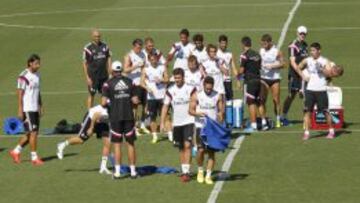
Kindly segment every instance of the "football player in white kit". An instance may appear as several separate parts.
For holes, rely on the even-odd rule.
[[[274,111],[276,118],[276,122],[275,126],[278,128],[281,127],[280,114],[280,110],[281,106],[280,101],[280,83],[281,77],[280,72],[282,68],[283,68],[285,64],[283,55],[281,51],[273,44],[271,35],[267,34],[264,34],[261,39],[261,45],[262,47],[259,52],[262,60],[261,77],[262,83],[266,89],[263,91],[264,95],[262,95],[262,99],[259,108],[259,112],[262,119],[262,124],[263,128],[268,128],[266,120],[266,102],[268,91],[270,91],[272,95],[274,107]]]
[[[173,69],[178,68],[183,68],[181,69],[186,70],[188,69],[187,60],[190,55],[191,55],[193,48],[194,50],[194,45],[189,41],[189,37],[190,33],[187,29],[182,29],[179,34],[180,40],[180,41],[173,44],[171,49],[168,55],[167,60],[166,66],[168,67],[168,65],[171,61],[174,57],[175,58],[174,67]]]
[[[219,122],[223,122],[224,119],[223,96],[214,90],[214,80],[211,76],[207,76],[204,80],[203,86],[203,90],[198,91],[192,94],[191,101],[189,109],[189,113],[195,117],[196,135],[196,143],[198,150],[197,159],[198,169],[197,180],[199,183],[214,184],[211,176],[215,163],[215,152],[209,148],[206,147],[200,136],[201,128],[205,127],[204,126],[204,120],[206,115],[210,118]],[[203,165],[205,153],[208,154],[207,168],[206,173],[205,180],[204,177],[204,172]]]
[[[144,52],[142,52],[143,42],[141,39],[135,39],[132,44],[133,46],[132,50],[125,56],[124,61],[124,74],[133,81],[135,95],[137,96],[140,102],[139,104],[142,105],[141,114],[139,118],[138,113],[138,105],[134,105],[134,112],[135,118],[137,122],[138,127],[136,130],[137,135],[141,135],[142,133],[149,134],[149,130],[145,127],[145,119],[146,99],[147,95],[146,90],[141,85],[141,73],[143,68],[145,67],[146,59]]]
[[[305,131],[303,136],[303,140],[307,140],[310,138],[310,134],[309,130],[311,119],[311,112],[313,112],[315,104],[317,107],[317,111],[324,113],[326,117],[327,123],[329,126],[329,132],[326,138],[331,139],[335,138],[335,132],[332,126],[332,119],[329,113],[328,104],[329,100],[326,87],[328,77],[336,77],[332,73],[331,69],[326,68],[327,64],[329,64],[329,60],[322,56],[321,55],[321,45],[316,42],[310,45],[310,55],[312,56],[306,58],[296,67],[296,71],[304,80],[308,82],[306,88],[305,92],[304,113],[304,127]],[[307,68],[308,76],[304,74],[302,70]]]
[[[148,56],[149,65],[143,69],[141,77],[141,86],[147,90],[147,107],[148,115],[150,118],[150,125],[151,133],[153,137],[152,142],[154,144],[158,142],[158,135],[157,130],[158,126],[156,122],[157,116],[160,115],[163,104],[163,100],[165,95],[166,87],[168,81],[168,77],[167,70],[165,66],[159,62],[159,56],[155,53],[150,53]]]
[[[195,55],[197,59],[199,64],[203,63],[204,62],[208,59],[208,55],[206,49],[206,47],[204,45],[204,38],[202,34],[195,34],[193,37],[193,42],[195,46],[194,50],[192,50],[192,55]]]
[[[153,38],[149,37],[146,37],[144,41],[144,47],[142,51],[144,53],[145,57],[145,67],[149,66],[150,65],[150,61],[148,59],[148,55],[152,53],[156,54],[158,57],[158,62],[163,65],[165,65],[166,61],[165,58],[162,53],[159,49],[155,48],[155,46]]]
[[[202,89],[202,81],[204,78],[204,73],[200,70],[198,61],[197,60],[196,56],[192,55],[188,58],[188,65],[189,69],[186,71],[185,72],[185,83],[190,86],[192,86],[198,90]]]
[[[224,61],[225,66],[228,71],[229,74],[225,74],[223,73],[224,82],[225,94],[226,101],[231,100],[233,99],[233,95],[232,82],[231,73],[232,75],[236,76],[238,75],[233,54],[229,51],[227,47],[228,45],[228,37],[225,35],[220,35],[218,39],[218,43],[217,58],[218,58]],[[241,87],[241,84],[238,84],[239,87]]]
[[[173,69],[173,74],[175,82],[166,92],[164,103],[161,114],[161,121],[160,128],[162,132],[165,125],[165,121],[170,105],[171,105],[173,111],[172,116],[172,121],[174,141],[174,145],[179,148],[180,152],[181,169],[182,173],[180,178],[182,182],[187,182],[191,180],[190,173],[191,149],[194,132],[194,117],[189,114],[189,106],[191,94],[197,90],[191,86],[185,84],[184,77],[184,70],[180,68]]]
[[[39,129],[40,122],[40,118],[43,114],[43,108],[40,91],[40,76],[39,72],[40,66],[40,58],[37,54],[33,54],[28,58],[27,63],[27,68],[19,75],[17,83],[18,107],[18,117],[24,122],[25,135],[21,137],[19,141],[17,146],[12,150],[9,153],[13,160],[17,164],[21,163],[20,155],[23,148],[28,144],[30,144],[31,158],[31,163],[35,166],[41,165],[44,163],[41,159],[37,154],[37,140]]]

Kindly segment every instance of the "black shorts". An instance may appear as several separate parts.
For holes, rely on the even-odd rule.
[[[25,132],[38,132],[39,130],[40,121],[40,117],[39,112],[24,112],[23,115],[24,118],[23,123]]]
[[[179,149],[183,149],[184,147],[184,143],[187,141],[191,143],[193,139],[194,133],[194,124],[186,124],[188,125],[178,126],[174,126],[173,128],[174,146],[178,147]]]
[[[281,80],[279,79],[268,79],[262,78],[261,80],[266,83],[268,87],[272,87],[274,84],[279,83],[280,83]]]
[[[145,106],[146,104],[147,97],[147,93],[146,89],[145,89],[141,86],[134,86],[134,96],[137,96],[139,100],[141,105]]]
[[[296,91],[294,92],[298,92],[301,91],[303,86],[302,83],[302,78],[297,76],[293,76],[289,75],[288,78],[288,90],[290,93]]]
[[[109,78],[102,78],[94,77],[90,77],[92,81],[92,85],[90,86],[88,86],[88,90],[90,94],[91,95],[95,95],[98,91],[98,93],[102,93],[102,89],[103,85],[108,79]]]
[[[233,98],[233,92],[232,85],[232,81],[225,81],[224,84],[225,91],[225,95],[226,101],[232,100]]]
[[[111,138],[111,142],[116,143],[121,143],[125,139],[127,143],[133,144],[136,139],[135,126],[135,121],[131,120],[122,120],[124,121],[111,122],[110,125],[111,130],[110,131]]]
[[[317,109],[320,112],[328,112],[328,96],[326,91],[318,91],[320,92],[306,90],[305,92],[304,111],[305,112],[312,112],[314,108],[314,107],[316,103]]]
[[[157,116],[161,114],[161,110],[163,105],[163,101],[162,99],[159,99],[155,100],[148,100],[147,103],[147,108],[148,114],[151,120],[154,121],[156,120]]]
[[[260,94],[261,92],[261,83],[259,79],[254,79],[246,81],[246,100],[247,104],[254,104],[254,103],[258,104],[261,100]]]
[[[78,134],[80,138],[84,141],[88,140],[90,137],[87,132],[89,130],[91,123],[91,118],[86,114],[81,125],[81,128]],[[103,123],[96,123],[94,127],[94,133],[96,133],[97,137],[109,137],[109,126],[107,123],[101,122]]]

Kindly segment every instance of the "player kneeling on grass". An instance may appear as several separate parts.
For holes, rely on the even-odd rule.
[[[102,106],[107,106],[109,102],[109,109],[110,131],[111,141],[114,146],[115,170],[113,176],[114,179],[118,179],[121,178],[120,168],[122,155],[121,152],[121,144],[125,139],[128,151],[128,157],[130,169],[130,174],[131,178],[136,178],[138,177],[135,166],[136,159],[135,144],[136,137],[135,128],[135,118],[132,106],[138,104],[139,100],[137,96],[135,96],[133,83],[131,79],[122,75],[122,68],[121,63],[117,61],[113,63],[112,68],[113,74],[112,72],[113,77],[104,83],[103,90],[102,102]]]
[[[327,123],[329,127],[329,132],[326,138],[331,139],[335,138],[335,132],[332,126],[332,120],[328,107],[329,99],[327,93],[327,78],[336,77],[342,75],[343,71],[342,67],[337,66],[321,55],[321,47],[319,43],[316,42],[311,44],[310,49],[310,57],[304,59],[296,68],[297,73],[306,81],[308,82],[305,93],[304,112],[304,125],[305,131],[303,136],[303,140],[307,140],[310,138],[310,134],[309,130],[311,113],[314,109],[315,104],[317,106],[317,110],[324,113],[326,117]],[[302,70],[306,68],[308,72],[308,76],[306,76]]]
[[[107,109],[100,105],[97,106],[90,108],[86,114],[85,114],[79,134],[75,137],[72,137],[62,142],[57,145],[57,156],[59,159],[63,159],[63,153],[65,148],[70,145],[77,145],[85,143],[92,135],[94,131],[98,136],[103,137],[103,145],[102,158],[99,173],[113,174],[107,169],[107,162],[111,147],[109,137],[108,114]]]
[[[211,178],[211,174],[215,164],[215,152],[209,148],[206,147],[200,136],[201,128],[205,127],[204,126],[205,115],[212,119],[223,123],[223,117],[224,113],[223,106],[223,96],[214,90],[214,79],[208,75],[204,80],[203,86],[203,90],[192,93],[189,111],[191,115],[195,116],[196,134],[196,142],[198,149],[197,159],[198,167],[197,182],[201,183],[205,182],[207,184],[214,184]],[[205,154],[208,154],[208,158],[206,174],[205,180],[204,179],[204,174],[203,165]]]
[[[31,161],[33,165],[42,165],[43,161],[39,158],[36,151],[37,149],[37,140],[40,122],[40,117],[43,113],[42,102],[40,92],[40,75],[38,71],[40,67],[40,58],[37,54],[33,54],[28,58],[27,63],[27,68],[19,75],[18,80],[17,90],[18,96],[18,116],[24,123],[25,132],[26,132],[25,136],[21,137],[17,146],[11,151],[10,150],[10,155],[15,163],[21,163],[20,154],[22,150],[26,145],[30,143],[31,157]]]
[[[190,169],[191,151],[191,147],[194,131],[194,117],[189,114],[189,106],[191,94],[197,90],[191,86],[185,84],[184,77],[184,70],[180,68],[175,68],[173,72],[175,83],[167,90],[161,114],[161,121],[160,128],[162,132],[165,125],[165,121],[170,105],[172,106],[173,114],[172,112],[173,120],[172,126],[173,126],[174,145],[179,148],[180,152],[181,169],[182,173],[180,177],[182,182],[186,182],[190,181]]]
[[[166,68],[163,64],[159,64],[159,56],[155,53],[149,53],[148,58],[150,64],[142,70],[141,81],[141,86],[147,90],[147,110],[151,120],[150,126],[152,137],[153,135],[152,143],[157,143],[158,139],[157,131],[158,126],[156,122],[156,118],[161,112],[162,107],[166,89],[166,84],[168,81],[168,77],[167,73]]]

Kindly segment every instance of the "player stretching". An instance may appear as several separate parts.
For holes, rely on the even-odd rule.
[[[168,89],[165,96],[164,103],[161,114],[161,120],[160,129],[163,130],[164,128],[166,115],[167,115],[170,105],[172,106],[173,114],[172,112],[173,120],[173,130],[174,142],[175,146],[179,147],[180,151],[181,170],[182,172],[180,178],[182,182],[186,182],[190,181],[190,171],[191,149],[192,140],[194,132],[194,117],[189,114],[189,106],[191,94],[196,89],[192,87],[185,84],[184,77],[184,70],[180,68],[177,68],[173,70],[174,81],[175,79],[175,84]]]
[[[195,116],[196,134],[196,142],[198,149],[197,159],[198,169],[197,180],[200,184],[204,182],[207,184],[214,184],[211,176],[215,163],[215,152],[209,148],[206,147],[203,141],[200,136],[201,128],[205,127],[204,126],[204,117],[207,116],[214,120],[221,122],[223,122],[224,109],[223,108],[223,96],[214,90],[214,79],[208,75],[204,80],[203,86],[204,84],[203,90],[197,92],[192,94],[191,99],[190,107],[189,111],[191,115]],[[204,179],[204,172],[203,165],[205,154],[208,154],[207,168],[206,173],[205,180]]]
[[[159,56],[155,53],[151,53],[147,56],[150,63],[149,66],[145,67],[142,72],[141,81],[141,86],[147,90],[147,110],[151,120],[150,126],[152,135],[153,136],[152,143],[157,143],[158,139],[157,130],[158,126],[156,122],[156,119],[159,114],[161,114],[161,111],[163,103],[163,99],[165,95],[166,88],[166,84],[168,81],[168,76],[166,68],[164,65],[159,63]]]
[[[274,106],[274,110],[276,117],[276,122],[275,126],[278,128],[281,127],[280,116],[280,110],[281,106],[280,101],[280,82],[281,78],[280,73],[280,69],[284,67],[285,64],[282,52],[278,50],[276,46],[272,42],[272,37],[268,34],[262,35],[261,42],[262,48],[260,49],[260,53],[262,61],[261,75],[261,79],[265,85],[266,91],[263,99],[259,107],[259,111],[262,117],[262,126],[267,128],[267,123],[265,118],[266,116],[266,105],[267,93],[270,89],[272,95]]]
[[[18,116],[24,123],[25,132],[25,136],[21,137],[19,141],[17,146],[11,151],[10,150],[10,155],[15,163],[21,163],[20,155],[23,148],[29,143],[30,145],[31,157],[31,161],[33,165],[42,165],[43,162],[37,154],[37,140],[39,129],[40,122],[40,118],[43,114],[43,109],[40,91],[40,76],[39,72],[40,64],[40,58],[37,54],[33,54],[28,58],[27,63],[27,68],[19,75],[17,84],[18,106]]]

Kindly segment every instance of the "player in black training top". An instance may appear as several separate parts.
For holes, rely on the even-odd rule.
[[[305,40],[307,33],[307,28],[303,26],[297,27],[297,39],[292,42],[289,46],[289,54],[290,64],[288,76],[288,85],[289,93],[284,102],[283,106],[283,110],[282,121],[283,125],[288,125],[289,121],[287,119],[287,115],[293,100],[298,92],[300,97],[304,96],[303,95],[303,83],[302,79],[295,70],[302,60],[308,57],[308,45]]]
[[[87,83],[89,92],[90,93],[87,100],[87,108],[89,109],[93,106],[94,102],[94,96],[97,92],[101,92],[103,84],[109,77],[111,70],[111,53],[109,49],[108,45],[101,41],[101,33],[97,30],[93,30],[91,34],[92,42],[88,43],[84,48],[83,55],[83,68]]]
[[[261,64],[261,57],[258,52],[251,49],[252,43],[250,37],[246,36],[242,38],[242,44],[243,52],[240,56],[240,64],[239,75],[244,74],[244,78],[246,101],[248,105],[249,109],[250,119],[251,123],[251,127],[245,130],[249,132],[253,131],[257,129],[256,118],[257,106],[259,105],[261,88],[260,76]]]
[[[133,110],[133,105],[138,104],[139,100],[137,96],[134,95],[133,83],[131,79],[122,75],[122,66],[119,61],[115,61],[112,65],[112,72],[113,77],[104,83],[103,90],[102,105],[105,106],[109,103],[109,109],[110,131],[111,141],[114,145],[115,163],[115,170],[113,176],[116,179],[121,177],[120,173],[121,155],[121,143],[125,140],[127,145],[128,151],[128,158],[131,171],[131,177],[136,179],[137,175],[135,168],[136,157],[135,150],[135,143],[136,138],[135,129],[134,130],[135,124]]]

